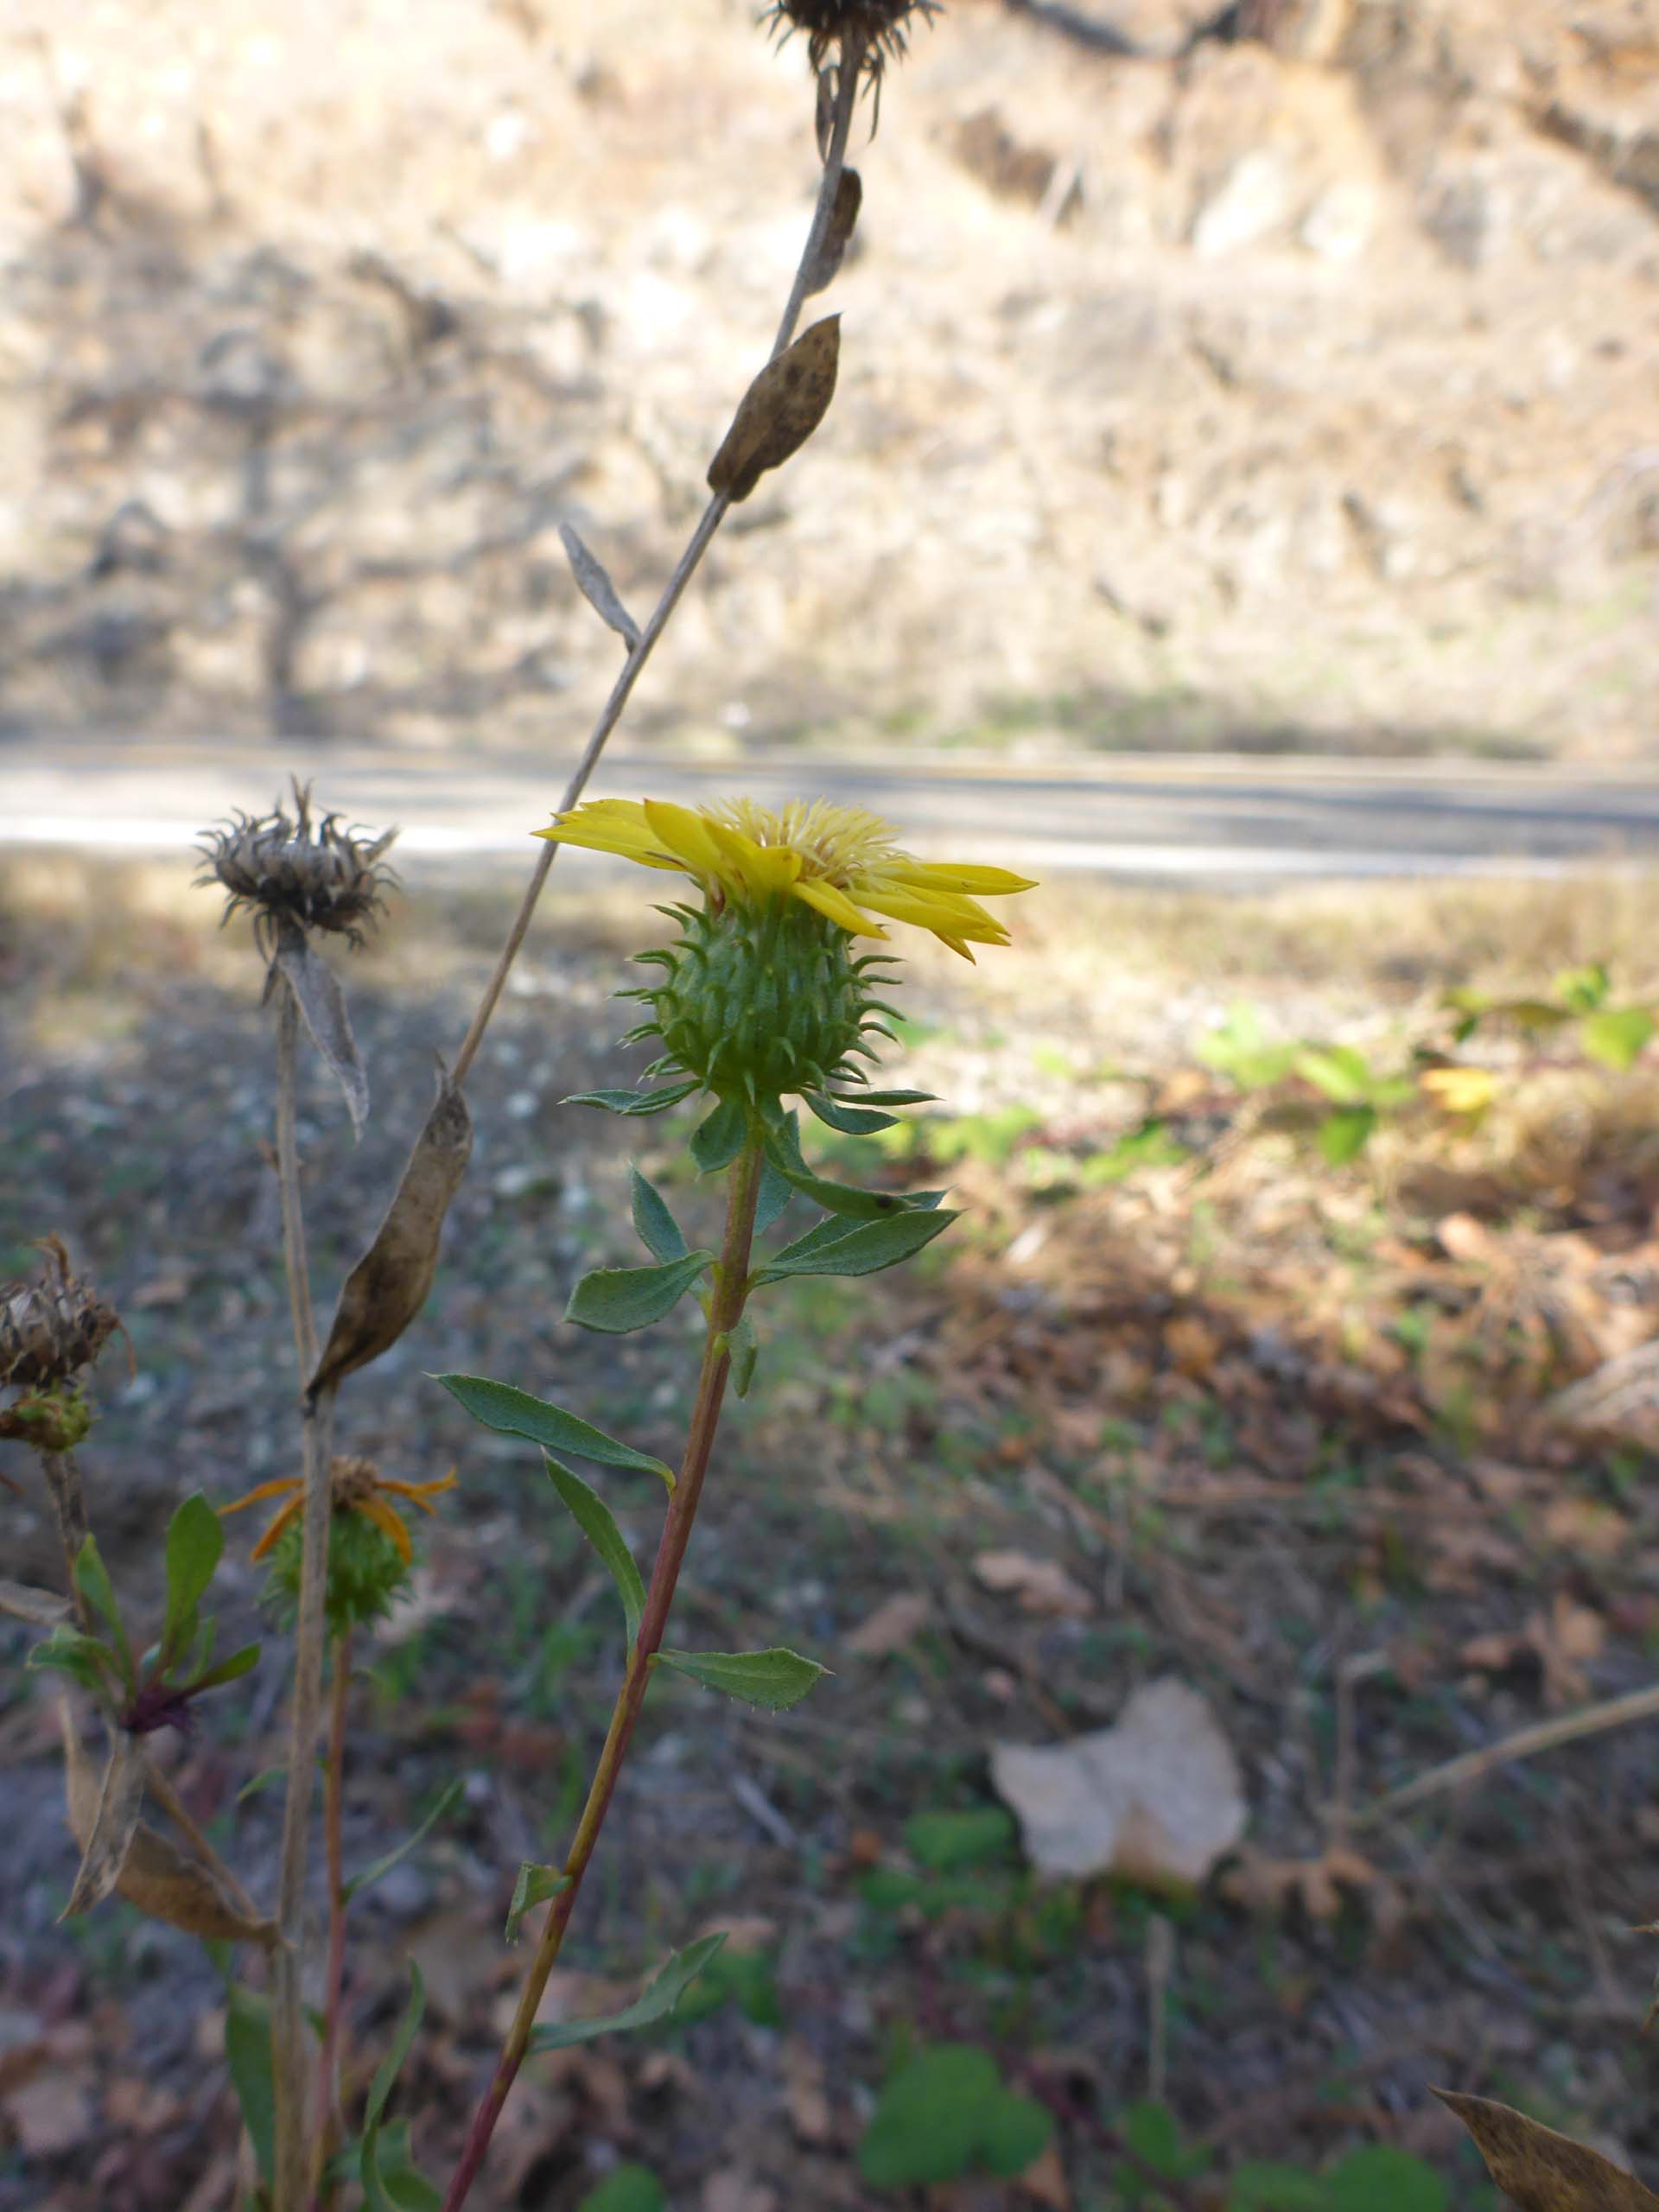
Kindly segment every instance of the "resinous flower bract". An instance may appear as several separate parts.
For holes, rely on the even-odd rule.
[[[747,800],[694,810],[662,801],[593,801],[559,817],[543,837],[619,855],[644,866],[685,875],[700,886],[703,905],[671,909],[683,927],[677,945],[639,956],[665,970],[663,983],[639,995],[653,1011],[633,1035],[659,1034],[667,1051],[651,1072],[678,1071],[715,1094],[760,1107],[785,1093],[822,1092],[835,1078],[859,1080],[848,1063],[884,1007],[873,995],[882,956],[852,957],[855,938],[887,939],[889,919],[921,927],[971,961],[971,944],[1006,944],[1008,931],[979,900],[1033,888],[1030,880],[990,866],[922,861],[901,849],[891,828],[870,812],[821,800],[768,810]]]

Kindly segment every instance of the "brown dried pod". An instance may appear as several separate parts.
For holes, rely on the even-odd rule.
[[[1462,2121],[1473,2138],[1495,2182],[1522,2212],[1659,2212],[1659,2198],[1637,2177],[1596,2152],[1495,2101],[1435,2089],[1432,2093]]]
[[[839,270],[857,223],[862,199],[861,179],[856,168],[844,168],[840,177],[829,225],[809,267],[805,289],[808,296],[827,289]]]
[[[463,1094],[446,1070],[441,1072],[438,1096],[414,1147],[390,1206],[372,1243],[346,1279],[319,1366],[308,1388],[310,1397],[380,1356],[396,1342],[423,1306],[435,1276],[443,1221],[470,1160],[474,1132]]]
[[[839,348],[839,315],[830,315],[810,326],[791,346],[766,364],[746,392],[728,431],[708,470],[709,488],[737,503],[749,497],[762,474],[790,458],[811,435],[826,413],[836,387]]]
[[[269,957],[283,922],[344,935],[353,945],[359,944],[384,905],[384,893],[397,879],[382,862],[397,830],[374,836],[359,827],[347,830],[334,813],[314,821],[311,789],[295,782],[292,787],[294,811],[291,817],[279,803],[267,817],[237,815],[204,832],[200,850],[207,867],[198,883],[218,882],[228,893],[223,920],[246,908],[253,913],[257,944]]]
[[[0,1387],[40,1389],[67,1382],[93,1362],[120,1323],[117,1311],[103,1300],[90,1284],[73,1273],[65,1244],[53,1235],[41,1241],[47,1259],[37,1282],[14,1281],[0,1284]]]

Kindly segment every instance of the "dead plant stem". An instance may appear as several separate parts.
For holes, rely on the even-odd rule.
[[[352,1637],[349,1630],[333,1643],[324,1809],[329,1920],[323,2040],[320,2056],[316,2101],[318,2123],[313,2212],[325,2212],[334,2195],[326,2180],[327,2167],[344,2133],[340,2089],[343,2057],[343,2006],[346,1900],[343,1866],[343,1789],[345,1750],[352,1673]]]
[[[636,645],[631,650],[555,810],[563,813],[576,805],[625,708],[638,679],[731,504],[726,494],[716,494],[705,508]],[[850,45],[840,65],[833,124],[812,221],[770,356],[774,359],[791,341],[810,285],[812,270],[832,219],[855,108],[862,50]],[[543,842],[518,909],[457,1055],[453,1073],[457,1085],[464,1084],[528,931],[559,848]]]

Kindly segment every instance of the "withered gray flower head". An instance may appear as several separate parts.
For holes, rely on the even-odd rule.
[[[67,1382],[95,1360],[111,1335],[120,1325],[118,1314],[90,1284],[73,1273],[66,1248],[59,1238],[51,1236],[41,1241],[46,1260],[36,1281],[15,1281],[0,1283],[0,1386],[38,1389]]]
[[[906,50],[908,29],[917,22],[925,24],[942,11],[943,0],[771,0],[761,19],[783,43],[798,29],[808,35],[810,65],[818,68],[833,48],[860,51],[861,70],[878,81],[888,60],[901,60]]]
[[[331,812],[314,820],[310,787],[294,784],[292,816],[278,804],[268,817],[238,815],[205,832],[200,851],[208,866],[198,882],[218,882],[229,893],[222,920],[245,908],[253,912],[257,943],[268,956],[283,923],[345,935],[352,944],[359,945],[384,905],[384,892],[397,880],[382,860],[397,834],[394,829],[375,836],[360,827],[342,828],[341,817]]]

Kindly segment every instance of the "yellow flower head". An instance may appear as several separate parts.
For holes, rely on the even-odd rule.
[[[879,916],[921,926],[969,961],[971,943],[1007,944],[1009,932],[977,899],[1034,888],[1032,880],[994,867],[918,860],[899,848],[893,830],[871,812],[825,801],[792,801],[776,811],[744,799],[696,810],[667,802],[607,799],[584,803],[537,834],[551,841],[613,853],[645,866],[678,872],[698,880],[710,906],[762,906],[798,900],[850,933],[886,938]]]
[[[332,1503],[335,1513],[355,1512],[390,1538],[404,1566],[412,1560],[411,1543],[407,1526],[390,1498],[405,1499],[429,1515],[435,1512],[429,1498],[455,1487],[454,1470],[442,1478],[416,1484],[383,1477],[372,1462],[354,1455],[336,1455],[331,1465]],[[222,1517],[274,1499],[284,1500],[249,1555],[256,1562],[269,1554],[290,1524],[303,1518],[305,1486],[302,1478],[290,1476],[263,1483],[239,1499],[218,1509]]]

